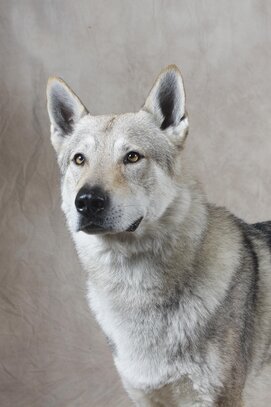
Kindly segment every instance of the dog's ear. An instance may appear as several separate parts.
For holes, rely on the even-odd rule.
[[[159,127],[163,130],[171,131],[171,133],[178,133],[184,126],[185,123],[188,128],[188,123],[185,111],[185,94],[182,77],[180,72],[176,65],[171,65],[164,69],[160,74],[154,84],[148,96],[143,109],[153,114]]]
[[[47,90],[47,104],[48,112],[51,124],[51,134],[53,146],[58,150],[59,146],[63,140],[60,140],[71,134],[76,123],[84,116],[89,113],[81,101],[63,80],[52,76],[48,81]]]

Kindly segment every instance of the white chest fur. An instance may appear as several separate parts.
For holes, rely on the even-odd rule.
[[[75,240],[80,259],[89,274],[88,287],[88,298],[89,304],[103,330],[117,348],[114,357],[115,364],[121,376],[134,387],[146,390],[158,388],[168,383],[173,383],[187,376],[192,382],[195,390],[201,393],[211,386],[219,385],[218,379],[211,374],[210,367],[204,366],[200,357],[194,354],[183,353],[188,337],[203,316],[204,309],[200,308],[198,303],[192,303],[188,314],[181,304],[168,304],[168,307],[161,307],[159,295],[161,291],[160,281],[155,280],[156,273],[154,261],[133,262],[117,261],[109,252],[105,250],[97,238],[78,234]],[[218,361],[213,356],[212,365],[217,372]]]
[[[153,388],[158,387],[162,384],[176,379],[179,375],[178,370],[174,364],[168,363],[167,359],[165,346],[161,347],[163,341],[161,337],[166,334],[161,332],[160,339],[161,345],[158,342],[157,327],[152,326],[153,322],[147,317],[141,319],[131,311],[130,315],[116,312],[108,300],[99,294],[89,283],[89,289],[88,296],[90,305],[95,314],[98,321],[106,334],[114,344],[116,348],[114,359],[117,368],[122,377],[132,384],[135,388]]]

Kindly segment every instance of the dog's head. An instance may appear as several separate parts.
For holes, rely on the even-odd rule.
[[[91,234],[133,232],[143,230],[161,218],[176,197],[178,180],[180,173],[180,155],[188,130],[188,121],[185,111],[185,96],[182,78],[177,66],[168,66],[158,77],[142,109],[135,113],[115,115],[93,116],[63,80],[56,78],[49,78],[47,90],[48,110],[51,123],[51,140],[57,154],[62,176],[62,206],[72,232],[81,231]]]

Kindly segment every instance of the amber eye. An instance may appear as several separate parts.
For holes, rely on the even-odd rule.
[[[79,165],[83,165],[85,161],[85,157],[82,155],[84,154],[78,153],[76,155],[75,153],[73,160],[75,163],[75,164],[79,166]]]
[[[139,161],[142,157],[139,153],[132,151],[130,152],[126,155],[126,156],[124,160],[124,163],[135,163]]]

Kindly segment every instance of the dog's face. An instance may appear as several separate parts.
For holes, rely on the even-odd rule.
[[[116,115],[92,116],[73,92],[61,79],[53,78],[49,80],[47,90],[48,110],[51,123],[51,135],[52,143],[57,153],[62,176],[62,206],[72,232],[82,231],[89,234],[139,232],[150,226],[161,217],[169,206],[175,200],[180,164],[180,153],[188,131],[188,120],[185,114],[185,96],[181,75],[176,66],[169,66],[157,79],[143,107],[139,112]]]

